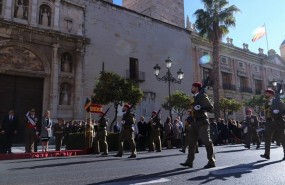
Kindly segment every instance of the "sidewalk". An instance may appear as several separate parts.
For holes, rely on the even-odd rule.
[[[25,148],[24,144],[19,144],[21,145],[13,145],[12,148],[12,153],[25,153]],[[55,145],[49,145],[49,147],[48,151],[55,151]],[[39,152],[43,151],[42,150],[42,146],[38,145],[37,150]],[[61,150],[65,150],[65,146],[63,146],[62,145]]]
[[[84,155],[88,154],[88,151],[86,150],[65,150],[65,146],[63,146],[61,147],[61,151],[55,151],[55,145],[49,145],[49,148],[47,152],[42,152],[42,147],[40,146],[37,147],[37,152],[27,153],[25,153],[25,147],[22,145],[13,145],[12,148],[12,154],[0,154],[0,161],[3,160],[25,159],[34,158],[38,158],[57,157],[66,157],[71,156]]]

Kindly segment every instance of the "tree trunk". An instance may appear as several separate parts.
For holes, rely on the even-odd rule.
[[[220,43],[220,39],[217,32],[218,32],[217,30],[215,36],[214,34],[213,45],[213,64],[212,79],[214,83],[213,84],[213,90],[214,108],[214,115],[216,120],[218,120],[219,117],[220,119],[220,104],[219,89],[219,85],[220,67],[219,55]]]

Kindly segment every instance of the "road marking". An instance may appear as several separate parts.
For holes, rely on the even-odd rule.
[[[165,182],[169,182],[170,180],[171,179],[161,178],[160,179],[147,181],[145,182],[143,182],[131,184],[129,185],[138,185],[153,184]]]
[[[139,185],[154,184],[162,183],[172,181],[169,179],[164,178],[156,179],[153,178],[149,179],[142,179],[138,180],[122,181],[115,182],[109,183],[105,183],[101,185]]]

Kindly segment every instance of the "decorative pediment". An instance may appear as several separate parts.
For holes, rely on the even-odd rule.
[[[245,71],[237,70],[237,75],[240,76],[248,77],[248,75]]]

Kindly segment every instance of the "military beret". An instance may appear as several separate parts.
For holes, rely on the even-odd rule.
[[[251,109],[247,109],[246,112],[252,112],[252,110]]]
[[[195,87],[200,87],[201,88],[202,87],[202,83],[198,82],[196,82],[191,85]]]
[[[275,91],[271,89],[267,89],[266,91],[265,89],[265,92],[270,94],[275,95]]]
[[[129,109],[130,107],[130,105],[126,104],[123,106]]]

